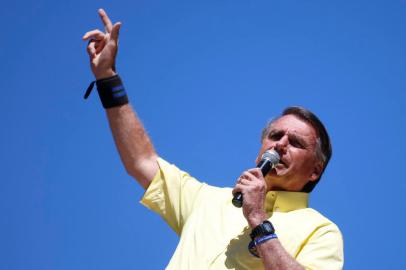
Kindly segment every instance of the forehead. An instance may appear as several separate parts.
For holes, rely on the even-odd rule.
[[[308,123],[302,120],[296,116],[294,115],[286,115],[277,119],[271,124],[270,131],[282,131],[286,132],[290,134],[294,134],[299,136],[308,138],[314,140],[318,137],[317,136],[315,129]]]

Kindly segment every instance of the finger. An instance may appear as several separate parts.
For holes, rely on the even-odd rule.
[[[249,171],[244,171],[244,173],[243,173],[241,178],[246,179],[250,181],[253,181],[258,178],[257,176],[252,173],[252,172],[248,170]]]
[[[118,42],[119,31],[121,27],[121,22],[116,22],[118,23],[115,23],[113,27],[111,32],[111,36],[110,36],[112,40],[114,40],[117,44]]]
[[[95,57],[96,53],[95,42],[93,41],[89,43],[87,47],[87,51],[89,55],[91,58]]]
[[[93,39],[97,40],[101,40],[105,38],[105,34],[101,31],[97,29],[95,30],[93,30],[86,33],[85,34],[82,38],[84,40]]]
[[[244,186],[240,184],[238,184],[233,188],[232,193],[233,194],[239,193],[237,192],[243,193]]]
[[[99,9],[98,12],[101,19],[105,27],[106,32],[109,33],[111,32],[113,26],[111,21],[107,15],[107,14],[103,9]]]
[[[104,39],[98,42],[95,42],[95,47],[96,51],[95,53],[97,54],[101,52],[105,46],[106,43]]]
[[[244,172],[245,177],[243,177],[247,179],[251,182],[248,184],[253,185],[259,187],[264,187],[266,191],[267,187],[267,184],[264,178],[260,169],[258,168],[254,168]]]
[[[252,181],[244,178],[240,180],[238,184],[245,186],[252,184]]]
[[[258,168],[251,168],[253,169],[249,169],[248,172],[249,172],[256,177],[259,178],[263,177],[261,170]]]

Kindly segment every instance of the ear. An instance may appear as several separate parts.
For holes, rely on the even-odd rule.
[[[313,172],[311,173],[309,181],[316,181],[320,176],[323,170],[323,166],[322,162],[317,162],[314,167]]]

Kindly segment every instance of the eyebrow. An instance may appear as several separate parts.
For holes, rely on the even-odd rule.
[[[307,147],[309,145],[303,137],[294,133],[289,133],[288,136],[289,140],[295,140],[301,144],[302,146]],[[284,130],[276,129],[271,129],[269,132],[268,136],[273,135],[278,135],[285,134],[285,132]]]

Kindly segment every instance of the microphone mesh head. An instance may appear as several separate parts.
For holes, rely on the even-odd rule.
[[[270,160],[270,162],[274,165],[278,164],[280,160],[280,157],[278,153],[274,150],[266,150],[262,156],[262,159],[266,159]]]

